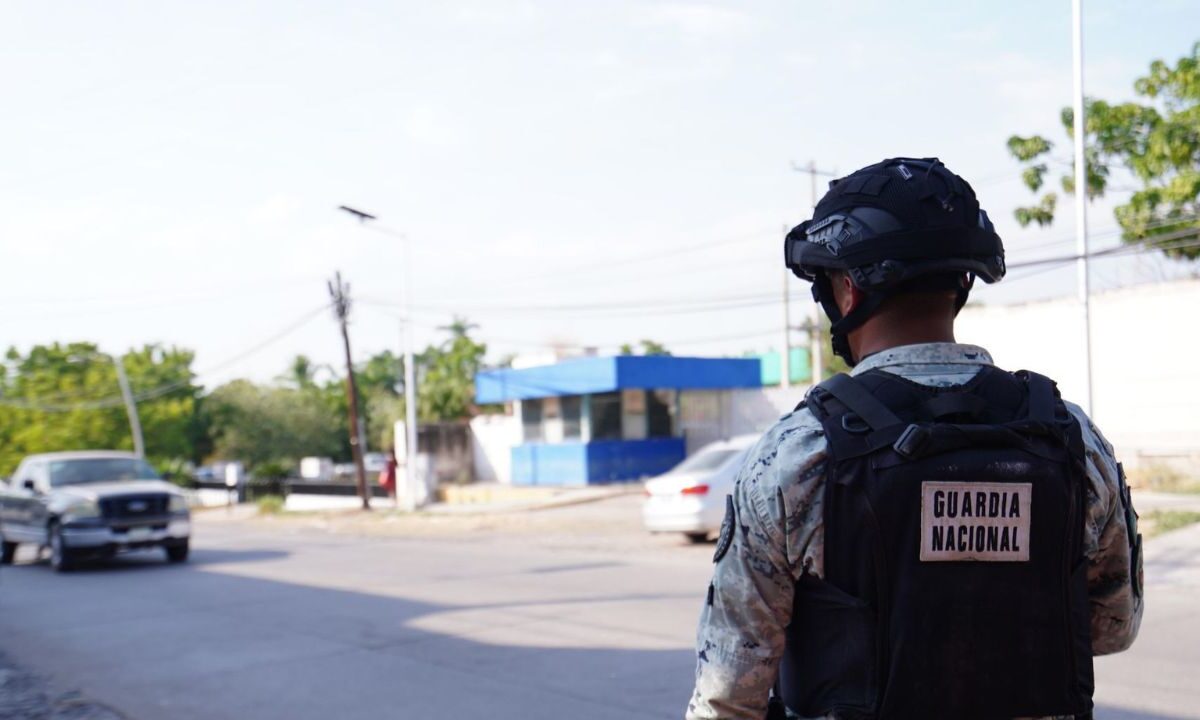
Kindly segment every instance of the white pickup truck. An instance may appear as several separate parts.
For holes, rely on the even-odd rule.
[[[32,455],[23,459],[7,485],[0,484],[0,563],[12,563],[20,543],[49,547],[51,566],[58,571],[68,570],[84,559],[110,557],[123,551],[162,547],[170,562],[185,562],[189,554],[190,518],[186,497],[177,487],[160,479],[158,473],[144,460],[131,453],[116,451],[81,451]]]

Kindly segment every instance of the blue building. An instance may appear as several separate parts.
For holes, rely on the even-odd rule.
[[[483,404],[513,402],[522,426],[522,442],[512,449],[512,482],[519,485],[579,485],[637,479],[666,471],[686,457],[686,445],[680,417],[681,394],[690,391],[710,391],[760,387],[763,378],[759,358],[724,359],[657,356],[581,357],[541,367],[484,371],[476,376],[476,402]]]

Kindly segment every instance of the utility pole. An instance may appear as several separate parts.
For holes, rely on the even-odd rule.
[[[416,382],[413,329],[411,303],[411,289],[412,285],[411,256],[408,239],[405,235],[402,240],[403,260],[403,296],[405,315],[402,329],[404,342],[404,362],[406,459],[405,466],[405,476],[407,491],[404,507],[408,510],[414,510],[417,505],[417,475],[418,441]]]
[[[1085,145],[1085,122],[1082,5],[1082,0],[1072,0],[1073,20],[1073,90],[1074,182],[1077,261],[1077,290],[1083,314],[1086,402],[1085,411],[1090,415],[1094,414],[1092,372],[1092,356],[1089,273],[1087,223],[1087,183]]]
[[[143,433],[140,425],[140,421],[135,401],[133,397],[127,375],[121,358],[116,356],[110,356],[115,368],[118,382],[127,412],[135,455],[142,459],[145,455]]]
[[[362,434],[359,422],[358,391],[353,365],[348,330],[348,320],[351,303],[349,295],[350,287],[348,283],[344,283],[338,271],[333,281],[328,282],[328,287],[334,306],[335,314],[339,321],[343,341],[347,378],[346,382],[349,411],[350,443],[356,470],[356,483],[363,510],[370,510],[370,498],[367,487],[361,440]]]
[[[417,484],[416,461],[418,450],[417,405],[415,368],[411,305],[412,265],[408,234],[390,228],[368,223],[377,220],[377,216],[349,206],[341,205],[338,209],[355,217],[364,227],[395,238],[401,242],[402,262],[402,295],[403,315],[401,331],[404,372],[405,406],[405,492],[400,492],[399,478],[397,478],[397,501],[408,511],[416,508],[416,488]]]
[[[814,302],[811,306],[809,312],[809,319],[807,324],[810,355],[810,366],[811,381],[814,386],[823,380],[823,352],[821,307]],[[810,160],[807,165],[802,166],[792,162],[793,171],[807,173],[810,179],[810,204],[814,211],[819,200],[817,180],[818,176],[829,177],[836,177],[836,171],[822,170],[817,168],[815,160]]]

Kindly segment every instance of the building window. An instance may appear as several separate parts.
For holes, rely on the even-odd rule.
[[[562,423],[562,435],[564,440],[580,440],[582,435],[582,396],[565,396],[560,398],[560,408]]]
[[[676,422],[677,390],[654,390],[647,392],[646,405],[648,437],[676,437]]]
[[[544,440],[543,406],[543,399],[529,399],[521,401],[521,413],[524,442],[540,442]]]
[[[622,402],[622,438],[626,440],[640,440],[647,438],[646,411],[646,391],[642,389],[627,389],[621,392]]]
[[[621,393],[612,392],[592,395],[590,403],[591,440],[618,440],[622,438],[621,425]]]

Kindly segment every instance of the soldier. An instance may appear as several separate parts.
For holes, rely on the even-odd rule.
[[[1060,399],[1054,382],[1034,373],[1000,371],[983,348],[955,343],[953,326],[976,277],[994,283],[1005,275],[1003,245],[969,185],[936,159],[895,158],[871,165],[832,183],[811,219],[790,232],[785,241],[786,264],[813,285],[814,296],[829,317],[834,351],[854,369],[811,390],[802,404],[763,437],[739,475],[715,552],[714,572],[698,628],[696,681],[687,719],[757,719],[771,717],[832,718],[980,718],[1091,717],[1093,656],[1125,650],[1136,637],[1142,613],[1140,538],[1122,470],[1109,445],[1081,409]]]

